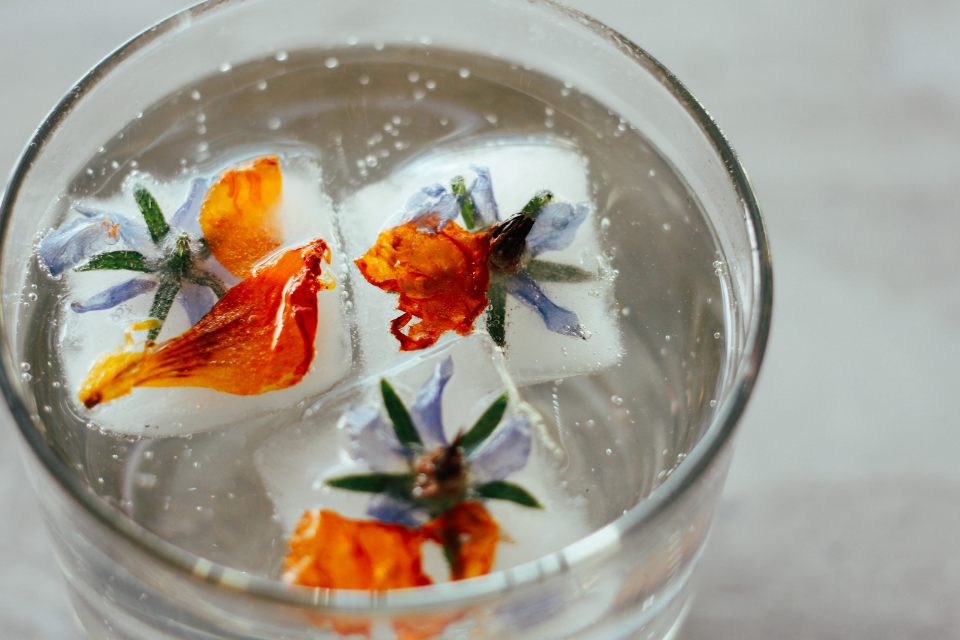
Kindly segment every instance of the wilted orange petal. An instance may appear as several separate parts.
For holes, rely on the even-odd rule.
[[[393,626],[398,640],[428,640],[440,635],[448,625],[462,618],[463,612],[454,614],[446,614],[411,616],[394,619]]]
[[[209,188],[202,206],[199,219],[205,240],[216,259],[231,273],[242,278],[249,277],[253,266],[283,244],[283,238],[275,215],[282,185],[282,178],[277,157],[266,157],[258,159],[243,167],[225,172],[218,181]]]
[[[285,252],[276,260],[259,268],[252,276],[230,289],[208,314],[185,333],[157,345],[148,344],[141,354],[122,349],[102,357],[91,370],[81,389],[80,398],[88,408],[126,394],[138,386],[168,387],[173,386],[204,387],[239,395],[254,395],[295,385],[307,373],[313,358],[318,319],[317,293],[334,285],[321,277],[321,261],[330,259],[329,249],[321,238],[305,246]]]
[[[500,537],[498,524],[481,503],[473,501],[459,503],[422,527],[424,533],[441,545],[447,545],[456,550],[454,566],[452,570],[452,580],[459,580],[484,575],[490,572],[495,559],[496,547]]]
[[[471,334],[475,320],[486,307],[489,282],[488,258],[490,239],[489,233],[469,233],[452,221],[437,233],[419,231],[414,221],[382,232],[374,246],[355,262],[367,281],[383,290],[400,294],[398,308],[403,314],[392,322],[391,330],[400,342],[402,351],[422,349],[433,345],[444,332],[453,330],[462,335]],[[409,327],[406,335],[401,330],[414,317],[421,318],[420,322]]]
[[[312,587],[343,589],[381,590],[423,586],[433,583],[422,569],[421,545],[424,539],[420,532],[401,525],[344,518],[332,511],[307,511],[302,517],[290,542],[290,552],[286,559],[282,579],[287,582]]]

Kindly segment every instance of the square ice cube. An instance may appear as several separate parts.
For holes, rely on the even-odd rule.
[[[444,359],[451,357],[454,371],[442,395],[442,416],[447,440],[453,439],[459,429],[469,429],[497,397],[506,392],[510,399],[504,422],[519,410],[533,418],[531,450],[526,466],[506,478],[509,482],[519,484],[535,496],[545,509],[531,509],[501,500],[489,500],[485,504],[511,542],[499,545],[494,569],[502,569],[551,553],[590,533],[583,498],[566,495],[559,477],[558,445],[549,439],[536,412],[521,400],[506,371],[502,354],[487,336],[478,333],[469,337],[450,340],[383,368],[328,395],[304,413],[303,420],[284,428],[265,441],[254,455],[254,461],[288,536],[306,510],[329,509],[351,518],[370,519],[366,512],[372,495],[332,488],[325,483],[331,478],[371,472],[369,466],[355,458],[347,417],[347,411],[373,409],[387,421],[380,390],[381,377],[389,381],[407,407],[412,407],[418,391]],[[405,463],[399,458],[397,471],[404,471]],[[435,576],[445,577],[441,564]]]
[[[318,326],[313,364],[300,383],[288,388],[252,396],[238,396],[203,388],[135,388],[130,395],[87,409],[76,398],[87,373],[100,356],[124,344],[124,332],[133,322],[148,318],[153,294],[143,295],[111,309],[76,314],[69,305],[141,274],[124,271],[66,271],[67,295],[60,304],[59,341],[66,389],[76,411],[102,429],[125,434],[158,437],[192,433],[248,420],[317,397],[342,379],[352,367],[352,345],[340,287],[318,294]],[[281,157],[283,185],[278,215],[286,243],[282,250],[298,246],[320,235],[331,247],[332,261],[328,269],[336,275],[342,272],[344,258],[334,233],[331,200],[321,191],[320,170],[315,159],[308,156]],[[106,202],[83,203],[93,208],[122,213],[139,224],[137,208],[130,194],[134,184],[143,184],[155,197],[169,222],[190,188],[189,183],[163,184],[141,174],[128,179],[122,194]],[[190,327],[184,308],[176,300],[159,336],[159,342],[178,335]],[[229,286],[238,282],[211,258],[206,265],[218,272]]]
[[[595,372],[616,364],[623,351],[615,306],[612,272],[603,251],[584,159],[576,150],[550,140],[524,140],[466,148],[441,149],[403,166],[387,179],[363,189],[338,207],[347,258],[356,259],[373,246],[388,220],[403,209],[408,198],[422,188],[437,182],[449,189],[453,176],[462,175],[469,186],[474,175],[470,166],[488,167],[501,220],[519,211],[542,188],[551,191],[557,200],[574,204],[586,203],[590,212],[577,231],[573,243],[564,250],[543,252],[538,259],[576,266],[596,274],[598,279],[581,283],[539,283],[550,300],[577,314],[588,340],[549,331],[537,313],[510,295],[507,301],[506,351],[509,371],[518,386]],[[354,265],[350,263],[351,289],[357,308],[361,356],[364,366],[370,369],[399,356],[399,342],[391,335],[389,322],[398,315],[397,296],[368,284]],[[478,333],[486,330],[483,316],[474,324]]]

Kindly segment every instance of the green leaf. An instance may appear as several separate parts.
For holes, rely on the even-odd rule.
[[[375,473],[368,474],[345,476],[327,480],[326,484],[332,487],[356,492],[385,493],[399,497],[410,498],[414,477],[410,474],[395,474]]]
[[[596,279],[595,275],[585,270],[573,265],[568,265],[535,259],[531,259],[525,263],[525,268],[529,275],[536,281],[549,282],[583,282]]]
[[[493,481],[477,486],[475,490],[478,496],[482,498],[512,501],[523,506],[534,508],[542,508],[542,506],[533,496],[520,486],[503,481]]]
[[[384,403],[395,430],[397,437],[402,445],[409,448],[417,448],[422,447],[422,441],[404,404],[388,382],[382,378],[381,389]]]
[[[161,278],[157,292],[154,297],[149,316],[158,320],[160,324],[148,333],[148,340],[155,341],[160,333],[163,324],[169,312],[175,298],[181,286],[181,280],[178,275],[165,274]]]
[[[506,348],[505,329],[506,299],[507,295],[505,283],[499,279],[495,280],[491,279],[490,287],[487,294],[490,301],[490,306],[487,312],[487,316],[486,323],[488,332],[491,338],[499,347]]]
[[[457,197],[458,202],[460,206],[460,211],[464,221],[467,230],[473,230],[476,224],[475,208],[465,186],[464,180],[462,176],[456,176],[452,182],[452,191]]]
[[[218,298],[222,298],[226,292],[226,286],[218,275],[194,263],[190,265],[185,277],[188,281],[194,284],[210,288]]]
[[[542,208],[551,202],[554,196],[550,191],[542,190],[535,195],[524,207],[520,213],[536,218],[539,215]]]
[[[152,239],[155,244],[159,244],[169,231],[170,227],[165,220],[158,204],[154,197],[144,187],[140,187],[135,190],[134,195],[136,201],[144,218]]]
[[[509,394],[505,393],[494,401],[469,431],[461,437],[459,442],[464,451],[467,455],[488,437],[492,434],[501,420],[506,410],[509,400]]]
[[[134,251],[114,251],[100,254],[94,256],[85,264],[75,269],[77,271],[104,270],[123,270],[138,271],[148,273],[154,272],[156,270],[148,264],[146,259],[141,253]]]

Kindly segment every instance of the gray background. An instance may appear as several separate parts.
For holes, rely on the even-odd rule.
[[[617,28],[672,69],[707,107],[733,142],[754,182],[769,228],[776,278],[775,320],[764,370],[739,434],[738,449],[700,576],[700,594],[683,635],[684,640],[960,638],[960,431],[955,409],[960,360],[960,3],[947,0],[807,0],[800,2],[673,0],[572,0],[568,3]],[[0,0],[0,172],[8,172],[40,120],[86,70],[134,34],[190,2],[183,0]],[[0,638],[66,640],[76,638],[61,580],[19,459],[18,436],[6,411],[0,412],[0,480]]]

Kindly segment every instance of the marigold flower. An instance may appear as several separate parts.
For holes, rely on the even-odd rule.
[[[284,244],[275,214],[282,189],[282,179],[278,157],[263,157],[235,170],[226,171],[209,189],[203,202],[199,216],[204,238],[212,253],[223,266],[234,275],[243,278],[249,277],[252,266]]]
[[[391,332],[400,342],[402,351],[422,349],[433,345],[443,333],[453,330],[462,335],[470,335],[474,322],[487,306],[489,234],[468,232],[454,222],[449,222],[436,215],[410,221],[382,232],[374,246],[355,263],[367,281],[383,290],[400,294],[397,308],[404,313],[391,323]],[[420,322],[409,327],[406,334],[401,331],[413,317],[420,318]]]
[[[136,386],[168,387],[173,386],[204,387],[239,395],[253,395],[291,386],[299,382],[307,372],[313,359],[318,318],[317,293],[334,285],[321,271],[321,262],[330,262],[330,253],[326,243],[320,238],[303,247],[287,251],[271,262],[258,267],[249,278],[230,289],[203,319],[183,334],[159,344],[147,342],[142,352],[134,352],[130,345],[102,356],[91,370],[79,391],[80,400],[89,408],[127,394]]]

